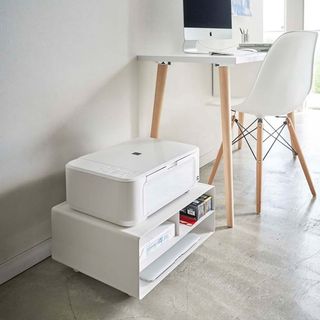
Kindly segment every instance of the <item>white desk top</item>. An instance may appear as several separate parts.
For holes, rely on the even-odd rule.
[[[174,62],[197,63],[201,63],[217,65],[222,66],[229,66],[246,63],[263,61],[267,53],[257,52],[259,53],[255,53],[244,51],[235,54],[231,56],[220,55],[200,54],[190,54],[182,53],[163,55],[138,55],[138,61],[154,61],[159,63],[164,62]]]

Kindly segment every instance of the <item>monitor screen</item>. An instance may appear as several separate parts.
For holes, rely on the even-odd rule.
[[[231,0],[184,0],[184,28],[203,28],[226,29],[231,29],[232,27]]]

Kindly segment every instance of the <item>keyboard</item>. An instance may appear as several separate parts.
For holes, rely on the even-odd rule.
[[[247,51],[254,50],[256,50],[253,52],[268,52],[272,45],[271,43],[245,43],[243,44],[239,44],[238,49],[239,50]]]

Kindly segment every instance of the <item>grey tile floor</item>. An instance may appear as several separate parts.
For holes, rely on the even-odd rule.
[[[225,228],[222,167],[216,179],[217,193],[217,232],[144,299],[140,302],[106,285],[48,259],[1,286],[0,291],[0,320],[53,320],[76,319],[80,320],[115,319],[119,320],[208,319],[270,320],[305,319],[320,319],[320,200],[312,200],[298,161],[293,159],[291,153],[280,145],[275,148],[264,163],[264,179],[263,208],[261,216],[255,215],[255,163],[248,148],[234,152],[234,170],[236,226],[233,230]],[[306,115],[298,117],[298,130],[302,145],[312,173],[316,187],[319,193],[320,170],[319,125],[320,111],[314,111]],[[210,167],[202,168],[202,180],[206,180]]]

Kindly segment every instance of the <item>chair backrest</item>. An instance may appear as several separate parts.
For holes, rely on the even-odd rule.
[[[254,108],[254,113],[261,116],[270,115],[279,115],[286,114],[293,111],[302,105],[312,86],[314,56],[318,33],[309,31],[294,31],[285,33],[277,39],[269,51],[263,63],[259,72],[255,83],[249,95],[243,104],[251,109]]]

